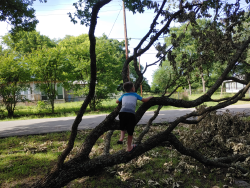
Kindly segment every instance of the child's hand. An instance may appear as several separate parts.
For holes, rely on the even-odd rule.
[[[145,98],[142,99],[142,102],[147,102],[152,98],[154,97],[152,96]]]

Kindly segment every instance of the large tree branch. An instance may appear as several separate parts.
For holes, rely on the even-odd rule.
[[[248,82],[244,80],[241,80],[235,77],[227,77],[223,80],[232,80],[239,83],[246,85],[248,84]]]

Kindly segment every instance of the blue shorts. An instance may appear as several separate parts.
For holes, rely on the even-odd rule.
[[[119,114],[120,124],[121,130],[126,130],[128,133],[128,135],[132,136],[133,134],[136,123],[136,121],[135,114],[126,112],[120,112]]]

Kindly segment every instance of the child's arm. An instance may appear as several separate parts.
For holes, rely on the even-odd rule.
[[[116,100],[116,103],[119,103],[119,100]]]
[[[143,97],[141,101],[144,102],[148,102],[152,97],[153,99],[153,96],[149,96],[151,97],[144,98]]]

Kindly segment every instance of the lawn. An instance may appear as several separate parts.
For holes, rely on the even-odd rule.
[[[173,148],[167,145],[162,145],[150,151],[126,164],[121,164],[106,168],[95,176],[89,177],[83,177],[70,182],[65,188],[77,188],[87,187],[91,188],[102,187],[143,187],[147,188],[154,187],[162,187],[199,188],[210,188],[214,186],[223,187],[223,185],[229,185],[229,187],[238,187],[234,185],[230,185],[229,181],[225,181],[225,176],[227,172],[223,169],[206,167],[195,160],[186,157],[187,162],[183,162],[185,157],[181,155]],[[0,187],[9,188],[21,188],[29,186],[47,173],[56,162],[58,155],[62,152],[66,145],[70,132],[64,132],[60,133],[55,133],[31,136],[25,136],[4,138],[0,138]],[[66,160],[70,158],[75,154],[87,135],[92,130],[80,130],[78,133],[74,148]],[[110,150],[111,154],[121,149],[126,149],[126,142],[122,145],[115,144],[119,138],[120,131],[114,131],[111,142],[111,146]],[[103,135],[97,141],[90,154],[91,159],[92,158],[103,153],[103,143],[105,135]],[[165,129],[167,125],[158,125],[154,124],[151,128],[148,134],[146,134],[145,139],[156,133]],[[138,125],[135,130],[134,136],[136,137],[143,130],[144,126]],[[185,127],[180,127],[173,132],[178,135],[179,131],[187,131]]]
[[[65,117],[69,117],[76,116],[76,115],[80,108],[83,102],[84,101],[78,101],[78,102],[56,103],[55,106],[55,114],[51,114],[51,112],[49,108],[49,106],[41,106],[43,107],[29,105],[31,106],[19,105],[17,106],[15,112],[15,117],[11,118],[7,118],[7,111],[5,110],[3,114],[0,113],[0,121],[6,121],[34,119],[42,118]],[[86,109],[86,113],[84,115],[104,114],[108,114],[117,106],[116,101],[116,99],[110,99],[110,100],[102,102],[102,106],[100,107],[95,111],[91,111],[89,107]],[[202,95],[200,94],[192,94],[192,96],[188,96],[185,100],[193,100]],[[167,110],[180,109],[180,108],[169,106],[165,106],[161,109],[163,110]],[[182,98],[182,94],[174,94],[172,97],[176,99],[181,99]],[[208,106],[213,106],[217,104],[216,102],[206,102],[205,104]],[[221,94],[217,93],[211,97],[214,99],[219,99]],[[152,94],[144,94],[143,98],[144,97],[153,96],[157,97],[160,95]],[[250,102],[240,101],[235,104],[249,104]],[[157,106],[154,106],[149,109],[149,111],[153,111],[157,109]],[[232,94],[224,94],[223,97],[228,97],[232,96]],[[142,102],[138,101],[137,106],[137,110],[142,103]],[[2,109],[4,109],[3,106]]]

